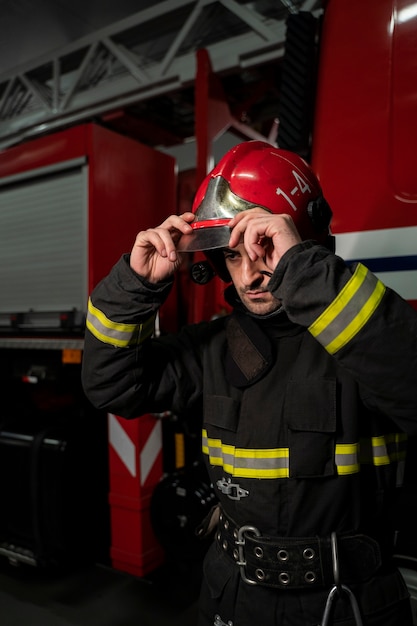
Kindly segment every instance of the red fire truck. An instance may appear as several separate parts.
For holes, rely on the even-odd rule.
[[[334,213],[332,228],[336,236],[337,250],[347,260],[361,259],[385,282],[417,307],[417,186],[415,145],[417,140],[417,94],[415,79],[417,75],[417,4],[408,0],[384,0],[362,3],[345,0],[329,1],[324,14],[320,45],[320,59],[316,93],[314,126],[312,132],[312,164],[319,175]]]
[[[164,448],[158,420],[144,419],[126,424],[115,416],[107,416],[105,438],[106,460],[94,453],[97,419],[79,396],[78,373],[86,295],[122,252],[129,249],[136,230],[177,209],[175,160],[88,123],[11,148],[0,154],[0,294],[0,371],[4,388],[0,430],[1,463],[0,500],[10,503],[0,511],[0,553],[12,560],[32,562],[71,551],[61,530],[66,508],[50,511],[46,489],[62,493],[59,479],[72,486],[71,503],[78,502],[73,482],[67,479],[73,468],[62,461],[54,485],[48,484],[44,458],[63,457],[80,432],[47,430],[57,413],[76,411],[94,425],[87,438],[89,449],[78,484],[85,486],[89,470],[99,464],[102,477],[110,464],[110,485],[101,485],[109,518],[112,564],[140,576],[160,562],[160,552],[149,521],[150,497],[164,470],[162,459],[170,444]],[[291,15],[288,21],[287,44],[283,60],[277,144],[296,151],[313,164],[334,214],[332,229],[336,237],[336,252],[349,261],[360,260],[417,308],[417,16],[417,3],[410,0],[327,0],[321,18],[308,13]],[[187,321],[195,321],[225,312],[219,284],[210,289],[197,286],[180,291],[161,313],[161,329],[173,330],[185,308]],[[209,135],[210,93],[203,116],[196,110],[196,140],[206,148],[215,137]],[[412,526],[400,530],[401,553],[417,556]],[[187,464],[182,442],[174,426],[175,456]],[[405,519],[413,509],[411,487],[404,501]],[[153,171],[162,166],[165,188],[157,184]],[[184,495],[183,485],[173,482],[174,493]],[[29,480],[34,471],[47,482]],[[177,515],[184,527],[186,514]],[[138,168],[145,176],[137,179]],[[171,497],[169,488],[162,497]]]

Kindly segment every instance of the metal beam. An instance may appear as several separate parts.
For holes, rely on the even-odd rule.
[[[267,3],[254,1],[247,4],[239,4],[234,0],[166,0],[66,46],[51,57],[43,57],[0,76],[0,149],[50,129],[57,129],[71,122],[81,122],[98,115],[185,87],[194,82],[196,69],[195,55],[197,47],[208,49],[215,73],[227,72],[277,59],[282,56],[285,36],[285,23],[289,9],[281,8],[280,19],[272,18],[260,11]],[[216,10],[227,11],[231,21],[236,24],[236,30],[216,38],[216,19],[210,25],[205,18]],[[299,5],[302,10],[306,4],[312,12],[321,12],[321,0],[307,0]]]

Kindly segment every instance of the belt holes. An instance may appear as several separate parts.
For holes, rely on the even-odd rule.
[[[314,583],[316,580],[316,576],[314,572],[311,571],[307,571],[309,572],[306,572],[304,577],[306,582],[310,584]]]
[[[289,559],[289,555],[288,551],[282,549],[278,551],[277,556],[280,561],[286,561]]]
[[[217,539],[220,543],[221,538],[221,534],[219,531],[217,534]]]
[[[262,558],[264,554],[262,547],[258,546],[257,545],[254,549],[254,553],[257,558]]]
[[[228,547],[228,543],[225,539],[222,544],[223,550],[226,551]]]
[[[233,533],[233,537],[236,541],[238,538],[238,530],[236,529],[234,529]]]
[[[255,572],[256,578],[261,581],[265,580],[265,574],[263,570],[261,569],[256,569]]]
[[[315,552],[314,549],[310,548],[306,548],[305,550],[304,548],[303,555],[304,559],[308,560],[312,560],[315,556]]]
[[[282,585],[288,585],[290,581],[290,577],[288,573],[286,572],[281,572],[278,577],[279,581]]]
[[[225,530],[228,530],[229,526],[229,521],[227,520],[225,520],[224,525]]]
[[[239,558],[239,553],[237,549],[234,549],[233,552],[233,558],[237,561]]]

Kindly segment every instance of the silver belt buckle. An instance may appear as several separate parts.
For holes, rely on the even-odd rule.
[[[238,550],[238,559],[236,562],[239,567],[241,576],[242,580],[248,584],[255,585],[259,583],[255,580],[248,578],[246,574],[245,567],[247,563],[244,557],[245,533],[249,532],[253,533],[256,537],[260,537],[261,535],[260,531],[255,527],[251,525],[244,525],[239,528],[237,534],[237,538],[235,542],[237,546]]]

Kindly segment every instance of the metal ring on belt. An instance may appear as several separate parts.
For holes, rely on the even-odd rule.
[[[239,567],[242,580],[251,585],[259,585],[281,589],[324,588],[335,584],[333,567],[331,537],[276,537],[262,536],[258,529],[252,525],[237,526],[223,511],[220,516],[216,537],[219,546]],[[337,539],[338,543],[340,574],[340,583],[349,584],[364,582],[372,577],[381,565],[381,553],[378,543],[372,538],[362,534],[348,535],[340,534]]]

